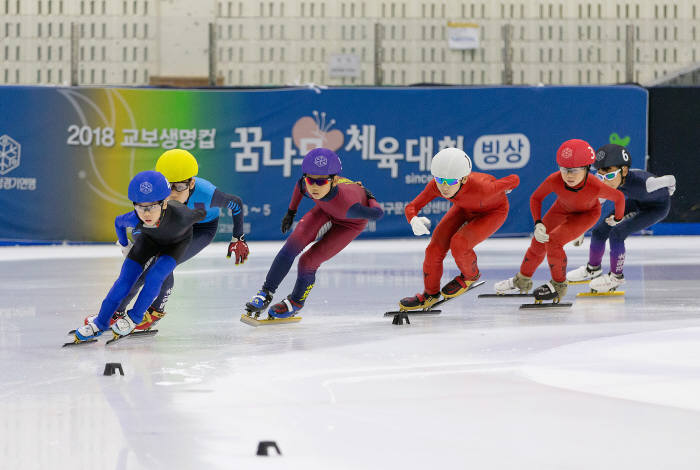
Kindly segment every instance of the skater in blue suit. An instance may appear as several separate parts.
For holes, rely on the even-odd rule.
[[[597,177],[610,187],[620,190],[625,196],[625,216],[618,223],[611,214],[602,218],[593,229],[588,264],[569,272],[566,279],[570,282],[581,282],[590,280],[590,287],[595,292],[604,293],[613,291],[625,282],[623,272],[625,257],[625,239],[633,233],[638,232],[662,220],[668,215],[670,208],[670,198],[675,190],[676,179],[672,174],[659,177],[645,171],[631,168],[631,155],[625,147],[614,144],[607,144],[596,151],[596,160],[594,165],[597,170]],[[610,247],[610,273],[602,274],[602,260],[605,250],[605,244],[608,239]]]

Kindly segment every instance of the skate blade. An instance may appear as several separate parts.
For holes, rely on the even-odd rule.
[[[590,282],[590,280],[585,280],[581,281],[567,281],[568,283],[568,285],[572,285],[589,284]]]
[[[425,316],[438,315],[443,311],[439,310],[434,310],[429,309],[425,310],[407,310],[389,311],[384,313],[384,317],[390,317],[399,314],[405,314],[411,316],[416,315],[421,316]]]
[[[303,318],[299,316],[295,316],[287,318],[283,318],[275,319],[271,318],[260,320],[246,314],[241,314],[241,322],[255,327],[262,326],[269,326],[274,324],[297,323]]]
[[[110,345],[128,338],[129,339],[134,339],[151,337],[157,334],[159,330],[148,330],[144,331],[139,331],[133,332],[127,335],[122,336],[114,334],[114,337],[106,342],[106,345]]]
[[[520,293],[515,293],[507,294],[509,293],[501,294],[496,293],[494,294],[480,294],[479,293],[478,298],[496,298],[529,297],[533,297],[533,294],[525,293],[526,294]]]
[[[579,293],[575,296],[577,297],[605,297],[624,296],[625,292],[626,291],[613,291],[611,292],[605,292],[601,293],[597,292],[585,292]]]
[[[430,307],[423,309],[405,310],[393,311],[385,312],[384,316],[386,317],[393,316],[400,313],[405,313],[409,315],[437,315],[441,313],[441,311],[434,308],[438,306],[457,298],[478,287],[484,284],[487,281],[479,281],[471,284],[468,289],[463,292],[463,293],[456,296],[449,297],[445,297],[431,305]]]
[[[560,303],[543,303],[523,304],[518,308],[522,310],[529,309],[545,309],[568,308],[572,307],[573,303],[558,302]]]
[[[97,339],[93,339],[85,341],[81,341],[76,338],[75,341],[66,343],[63,344],[62,347],[70,347],[87,345],[88,344],[97,342]]]

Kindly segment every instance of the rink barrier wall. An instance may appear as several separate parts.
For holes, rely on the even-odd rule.
[[[474,169],[500,178],[512,173],[519,174],[522,184],[509,195],[510,215],[497,235],[526,235],[533,230],[528,197],[549,173],[556,172],[555,153],[562,141],[579,137],[598,147],[612,141],[626,144],[633,155],[645,155],[647,138],[647,90],[636,86],[528,87],[297,88],[256,90],[199,90],[80,87],[72,88],[0,86],[0,240],[71,241],[106,242],[115,240],[113,217],[132,209],[125,192],[132,174],[154,167],[157,157],[169,147],[187,148],[200,160],[199,176],[210,180],[223,191],[241,196],[245,205],[245,231],[251,240],[282,240],[279,227],[300,174],[301,156],[318,145],[335,149],[343,160],[343,175],[368,187],[382,204],[386,217],[369,225],[361,237],[411,237],[411,229],[404,216],[405,205],[417,196],[430,179],[430,159],[441,147],[462,147],[473,159]],[[435,225],[451,205],[445,199],[436,199],[421,212]],[[230,239],[231,225],[230,211],[224,210],[216,239]],[[313,205],[306,199],[300,208],[300,216]]]
[[[671,223],[667,230],[689,230],[683,223],[700,223],[700,169],[700,87],[653,87],[648,89],[650,102],[649,125],[649,153],[648,170],[656,175],[673,174],[676,179],[676,190],[673,196],[670,213],[664,222]]]

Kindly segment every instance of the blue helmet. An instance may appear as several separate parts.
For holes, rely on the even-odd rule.
[[[154,202],[165,200],[171,193],[170,186],[164,175],[156,171],[149,170],[136,174],[130,182],[128,188],[128,199],[135,203]]]
[[[336,153],[329,149],[323,148],[316,148],[309,151],[304,158],[302,164],[302,170],[305,175],[336,175],[341,173],[342,169],[342,164],[340,159]]]

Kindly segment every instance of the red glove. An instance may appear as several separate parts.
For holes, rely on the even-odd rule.
[[[231,258],[231,254],[235,252],[235,264],[243,263],[247,259],[249,252],[249,248],[242,234],[240,238],[232,237],[232,240],[229,245],[228,248],[227,258]]]

